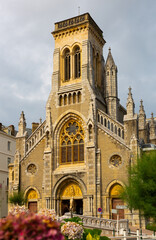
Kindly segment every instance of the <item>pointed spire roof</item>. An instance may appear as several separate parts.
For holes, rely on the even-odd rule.
[[[106,65],[110,67],[111,69],[112,66],[116,67],[113,57],[111,52],[111,48],[109,48],[108,57],[107,55]]]
[[[154,121],[153,112],[151,114],[151,125],[154,125]]]
[[[134,109],[135,111],[135,106],[134,101],[132,96],[131,87],[129,87],[129,91],[127,101],[127,106],[126,104],[127,108],[127,115],[131,117],[133,117],[135,112]]]
[[[24,113],[22,110],[20,117],[20,119],[18,125],[18,130],[17,137],[19,137],[24,136],[26,129],[26,122]]]
[[[143,100],[141,98],[140,103],[139,115],[144,115],[145,116],[146,115],[145,112],[143,104]]]

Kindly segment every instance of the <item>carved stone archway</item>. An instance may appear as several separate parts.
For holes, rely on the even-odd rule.
[[[69,212],[71,208],[72,206],[73,208],[73,212],[80,214],[84,213],[83,212],[83,208],[84,204],[83,199],[84,201],[84,195],[86,195],[86,188],[85,184],[81,180],[74,176],[70,176],[71,175],[64,177],[65,178],[59,180],[55,186],[53,192],[53,206],[55,209],[57,213],[57,214],[62,215],[66,212],[68,211]]]

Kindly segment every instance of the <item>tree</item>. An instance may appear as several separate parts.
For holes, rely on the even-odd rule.
[[[9,197],[9,202],[12,204],[17,205],[18,204],[20,206],[24,205],[27,201],[27,198],[25,197],[23,192],[19,191],[20,192],[15,192],[11,195]]]
[[[137,159],[137,163],[130,167],[129,168],[129,175],[128,184],[125,184],[124,190],[121,194],[121,198],[126,202],[130,210],[134,209],[135,210],[139,210],[140,222],[140,228],[141,226],[141,215],[142,215],[146,218],[153,218],[156,222],[156,151],[152,151],[151,153],[143,153],[142,157]]]

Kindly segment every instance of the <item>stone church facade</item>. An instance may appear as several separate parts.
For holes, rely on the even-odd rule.
[[[52,88],[46,106],[46,118],[44,122],[36,123],[32,123],[32,133],[29,135],[26,128],[26,122],[24,112],[21,113],[18,131],[16,138],[16,151],[14,161],[9,167],[9,192],[22,190],[28,198],[28,208],[36,212],[41,208],[54,208],[59,216],[69,210],[72,202],[74,212],[78,214],[97,216],[97,208],[102,207],[102,217],[107,218],[116,218],[116,214],[112,214],[111,210],[116,208],[116,205],[124,205],[119,196],[128,176],[127,167],[134,162],[141,149],[141,144],[146,143],[156,144],[155,121],[153,114],[150,119],[146,119],[146,115],[144,109],[142,100],[141,102],[139,114],[134,113],[135,106],[130,87],[129,90],[126,110],[120,103],[118,96],[117,69],[110,48],[105,62],[103,56],[103,48],[105,41],[101,30],[88,13],[76,17],[55,23],[55,29],[52,33],[55,41],[55,46],[53,58]],[[120,218],[129,218],[129,209],[119,211]]]

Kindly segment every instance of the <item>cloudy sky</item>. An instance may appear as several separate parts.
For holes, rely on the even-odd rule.
[[[131,86],[136,108],[136,112],[138,112],[141,98],[143,100],[146,116],[150,117],[152,111],[156,116],[156,13],[156,0],[59,0],[1,0],[0,3],[0,121],[5,125],[14,124],[17,128],[20,114],[22,110],[25,112],[27,127],[31,127],[32,122],[38,122],[40,117],[45,120],[45,108],[49,93],[51,88],[52,62],[54,46],[54,41],[51,33],[54,29],[54,23],[78,15],[78,7],[80,7],[80,15],[88,11],[92,17],[102,30],[106,43],[104,47],[104,58],[106,59],[109,47],[111,47],[113,56],[118,69],[118,79],[119,97],[123,106],[126,106],[128,87]]]

